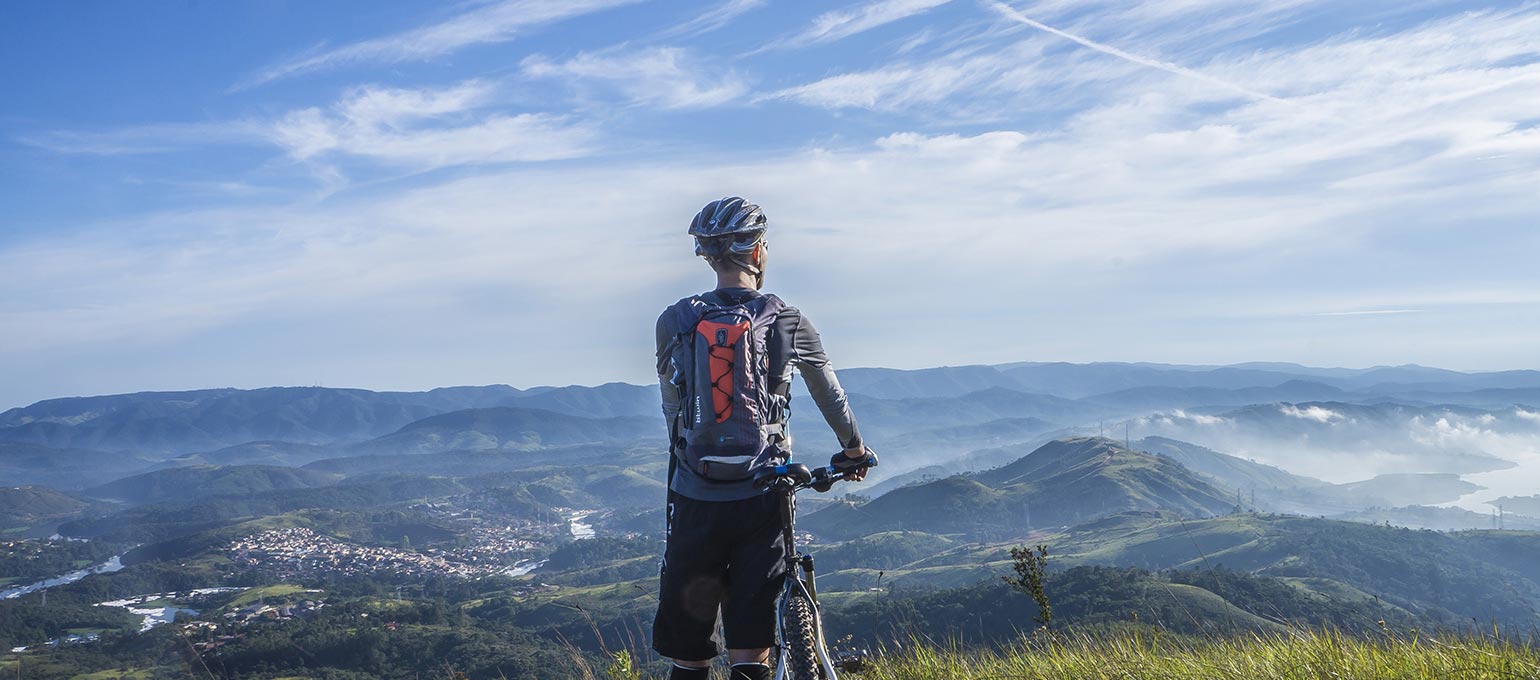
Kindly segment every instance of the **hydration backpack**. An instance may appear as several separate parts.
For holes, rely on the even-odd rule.
[[[673,451],[678,461],[706,480],[728,482],[748,479],[760,467],[786,455],[771,445],[782,440],[789,384],[772,385],[768,348],[773,322],[786,305],[775,295],[762,295],[734,304],[715,304],[698,296],[685,299],[673,307],[679,332],[669,353],[673,368],[672,380],[681,394],[681,410],[674,434]]]

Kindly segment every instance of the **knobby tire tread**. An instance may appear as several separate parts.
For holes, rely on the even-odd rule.
[[[817,639],[814,610],[811,602],[804,594],[797,592],[792,595],[786,604],[785,627],[788,666],[787,680],[823,680],[824,676],[816,651]]]

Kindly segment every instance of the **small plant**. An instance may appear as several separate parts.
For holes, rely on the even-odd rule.
[[[618,651],[611,654],[610,662],[606,668],[607,675],[612,680],[642,680],[643,676],[628,651]]]
[[[1039,610],[1036,620],[1043,628],[1051,628],[1052,610],[1044,586],[1046,578],[1047,546],[1041,544],[1031,548],[1024,546],[1013,547],[1010,551],[1013,563],[1014,576],[1001,576],[1004,582],[1030,596],[1037,605]]]

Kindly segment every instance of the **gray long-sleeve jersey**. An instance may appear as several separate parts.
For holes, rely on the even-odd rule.
[[[814,401],[838,440],[839,446],[846,449],[862,447],[862,440],[846,396],[822,345],[819,334],[808,319],[796,308],[788,306],[777,315],[771,336],[774,340],[769,348],[769,370],[772,375],[788,375],[793,366],[802,376]],[[728,483],[705,480],[686,466],[677,466],[670,487],[677,493],[697,500],[716,501],[740,500],[758,495],[750,480]],[[666,312],[658,318],[656,329],[657,361],[664,419],[672,427],[681,408],[681,395],[671,381],[672,369],[670,357],[665,354],[674,338],[681,332],[673,314]],[[704,293],[708,300],[730,304],[759,296],[759,292],[746,288],[727,288]]]

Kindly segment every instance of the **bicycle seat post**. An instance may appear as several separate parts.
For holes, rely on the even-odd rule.
[[[783,526],[783,553],[789,575],[795,567],[797,559],[794,530],[795,526],[795,486],[787,484],[779,489],[780,499],[780,504]]]

